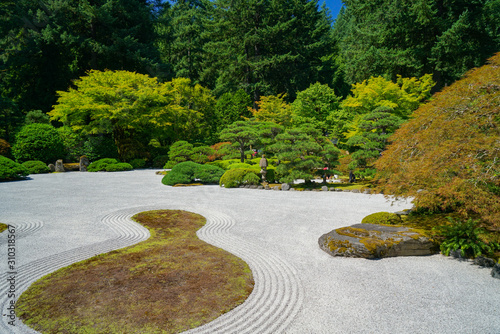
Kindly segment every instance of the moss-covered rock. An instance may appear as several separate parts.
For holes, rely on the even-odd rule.
[[[366,258],[379,258],[401,256],[416,256],[433,254],[438,252],[435,242],[413,229],[399,226],[392,226],[369,224],[365,223],[337,229],[325,234],[319,238],[319,245],[321,249],[333,256],[340,256]]]

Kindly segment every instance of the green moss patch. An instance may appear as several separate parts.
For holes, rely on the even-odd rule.
[[[94,257],[59,270],[40,279],[21,295],[16,305],[17,315],[33,329],[46,333],[178,333],[207,323],[244,302],[253,289],[252,273],[246,263],[229,253],[206,243],[197,238],[196,231],[205,224],[205,219],[199,215],[183,211],[162,210],[141,213],[132,217],[150,230],[151,238],[136,245]]]

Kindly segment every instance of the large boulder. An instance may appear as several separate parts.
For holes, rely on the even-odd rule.
[[[337,229],[323,235],[319,239],[319,245],[321,249],[333,256],[339,256],[365,258],[371,259],[376,258],[403,256],[415,256],[430,255],[439,252],[434,242],[414,229],[398,226],[390,226],[371,224],[358,224]]]

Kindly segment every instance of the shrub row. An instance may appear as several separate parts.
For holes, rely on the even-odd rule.
[[[28,169],[22,165],[11,160],[3,156],[0,156],[0,181],[7,181],[21,179],[25,178],[29,173]]]
[[[118,160],[110,158],[104,158],[91,163],[88,167],[87,170],[90,172],[94,172],[105,171],[109,172],[122,171],[126,171],[134,169],[132,168],[134,167],[130,164],[126,163],[120,163]]]
[[[173,167],[171,171],[164,176],[162,180],[163,184],[172,186],[176,184],[186,184],[195,182],[195,181],[206,184],[217,184],[224,173],[224,170],[216,166],[207,164],[203,165],[189,161],[179,163]]]

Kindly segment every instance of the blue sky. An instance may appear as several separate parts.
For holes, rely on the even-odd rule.
[[[321,6],[325,1],[326,7],[328,7],[329,8],[333,19],[335,19],[339,12],[342,6],[342,1],[340,0],[319,0],[318,3]]]

